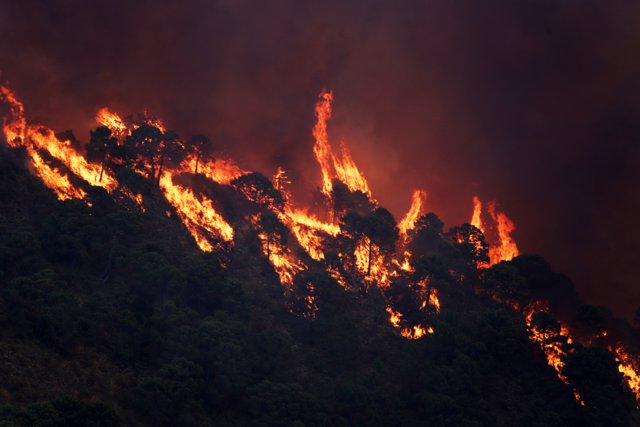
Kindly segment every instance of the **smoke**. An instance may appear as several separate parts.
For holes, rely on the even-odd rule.
[[[524,251],[540,253],[575,280],[582,297],[593,302],[608,304],[627,316],[640,302],[634,263],[640,253],[640,197],[637,189],[640,182],[640,73],[640,7],[633,2],[564,2],[542,1],[501,2],[347,1],[186,1],[90,2],[76,0],[20,2],[4,0],[0,2],[0,69],[26,103],[27,115],[58,130],[73,128],[79,138],[86,140],[97,109],[106,105],[122,113],[148,109],[181,134],[206,133],[245,167],[271,173],[282,164],[301,189],[320,185],[320,175],[312,153],[313,106],[322,88],[335,90],[334,119],[329,123],[333,145],[345,140],[380,202],[400,218],[409,206],[412,190],[420,187],[429,193],[427,204],[450,226],[470,219],[474,193],[486,201],[494,198],[519,227],[514,236]]]

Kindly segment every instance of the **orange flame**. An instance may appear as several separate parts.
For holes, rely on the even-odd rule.
[[[203,196],[198,198],[191,189],[180,186],[173,183],[173,178],[171,172],[164,172],[160,182],[160,186],[168,202],[175,207],[180,218],[202,251],[210,252],[214,249],[209,239],[209,235],[219,236],[223,240],[227,242],[232,242],[234,233],[233,229],[214,208],[211,200]]]
[[[102,107],[98,112],[96,116],[96,121],[103,126],[107,127],[111,130],[113,135],[120,141],[129,133],[129,129],[118,114],[110,111],[107,107]]]
[[[83,199],[87,194],[81,189],[73,186],[66,175],[62,175],[57,169],[52,168],[46,164],[40,155],[35,151],[31,149],[28,149],[35,172],[45,185],[54,191],[59,200],[65,200],[75,198]]]
[[[359,170],[346,146],[341,144],[339,157],[334,153],[329,141],[327,129],[327,122],[331,117],[332,112],[333,92],[324,90],[319,94],[319,100],[316,105],[315,112],[317,120],[312,132],[315,142],[313,149],[316,158],[320,166],[322,175],[322,193],[330,197],[332,190],[332,179],[336,178],[343,182],[351,191],[361,191],[371,197],[371,192],[364,176]]]
[[[547,363],[555,370],[558,378],[565,384],[569,385],[569,381],[562,372],[565,365],[562,359],[567,355],[566,351],[562,348],[560,341],[539,330],[532,322],[533,316],[536,312],[547,312],[549,309],[546,303],[538,301],[529,306],[525,319],[530,339],[539,345],[545,354],[547,359]],[[569,334],[569,330],[565,326],[561,326],[559,336],[565,338],[568,345],[574,341]],[[577,390],[573,390],[574,397],[579,404],[584,406],[584,402]]]
[[[60,173],[51,173],[52,169],[44,170],[45,163],[41,157],[34,159],[34,153],[38,150],[42,150],[52,157],[58,160],[72,172],[92,185],[103,187],[112,192],[118,185],[117,180],[108,174],[103,174],[102,180],[99,180],[101,167],[95,164],[88,163],[83,156],[72,147],[70,141],[62,141],[57,138],[52,130],[44,126],[28,124],[26,118],[23,104],[10,89],[0,84],[0,98],[10,106],[10,115],[3,120],[3,131],[9,145],[13,147],[26,146],[32,160],[32,163],[38,174],[44,181],[46,176],[46,185],[53,189],[60,198],[61,193],[69,197],[84,196],[84,192],[80,189],[69,190],[73,186],[68,179],[62,177]]]
[[[491,246],[489,253],[490,261],[492,265],[503,261],[508,261],[519,255],[519,251],[515,242],[511,236],[511,234],[515,229],[514,223],[503,213],[496,211],[495,202],[490,202],[488,209],[491,217],[496,224],[499,240],[499,246]]]
[[[470,223],[472,225],[478,229],[484,234],[485,232],[484,226],[481,218],[482,208],[482,204],[480,200],[477,196],[473,196],[473,206],[474,204],[473,214]]]
[[[406,238],[408,231],[413,230],[415,226],[415,223],[421,214],[423,214],[425,203],[426,205],[427,193],[422,190],[415,190],[412,196],[412,202],[411,206],[409,210],[403,219],[398,223],[398,227],[401,235]]]
[[[615,350],[616,360],[618,363],[618,370],[624,377],[630,390],[633,392],[637,400],[640,400],[640,364],[638,359],[634,358],[625,351],[622,346],[618,346]]]
[[[233,160],[218,158],[213,160],[203,161],[201,158],[198,167],[198,171],[199,173],[216,182],[221,184],[228,185],[231,181],[249,172],[240,168]],[[195,169],[196,159],[196,155],[188,155],[181,165],[181,171],[192,173]]]

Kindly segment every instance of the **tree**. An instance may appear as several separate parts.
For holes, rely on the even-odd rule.
[[[362,220],[362,230],[364,235],[368,237],[368,260],[367,275],[371,275],[372,253],[372,249],[375,244],[384,254],[389,254],[393,252],[397,241],[399,237],[399,233],[395,219],[387,209],[380,207],[373,212],[364,216]]]
[[[281,210],[284,205],[284,198],[281,192],[275,189],[271,181],[265,176],[257,171],[240,176],[232,181],[231,185],[241,192],[247,199],[263,207],[277,210]]]
[[[621,427],[631,425],[630,420],[631,412],[635,405],[634,398],[630,392],[623,384],[623,377],[619,370],[614,355],[609,351],[603,348],[597,347],[584,348],[580,347],[570,354],[566,359],[563,373],[584,401],[587,412],[593,426],[602,427]]]
[[[258,224],[266,236],[267,240],[267,256],[271,256],[271,245],[274,241],[278,242],[282,246],[286,245],[288,240],[289,230],[280,220],[276,214],[272,212],[265,212],[261,214]]]
[[[485,240],[484,236],[481,230],[472,225],[465,223],[458,227],[454,227],[447,233],[452,243],[462,257],[468,265],[477,266],[489,263],[489,258],[488,251],[489,247]]]
[[[143,124],[132,132],[125,140],[125,145],[129,147],[136,157],[135,168],[139,170],[146,170],[148,179],[152,180],[155,178],[158,165],[160,147],[163,141],[163,134],[158,128],[147,124]]]
[[[352,191],[341,181],[335,178],[332,182],[332,195],[331,199],[333,203],[333,215],[343,215],[350,211],[354,211],[360,215],[364,215],[372,211],[375,207],[367,195],[361,191]]]
[[[429,213],[422,216],[416,221],[415,228],[409,232],[410,240],[408,246],[411,253],[414,259],[426,256],[438,255],[443,249],[443,247],[446,243],[442,236],[444,224],[435,213]]]
[[[526,280],[520,274],[518,270],[507,262],[501,262],[488,269],[484,274],[482,284],[484,290],[506,303],[523,309],[528,301],[529,292]]]
[[[363,216],[354,211],[350,211],[342,217],[340,222],[341,232],[342,247],[349,250],[354,258],[353,263],[355,266],[355,250],[359,241],[363,238],[367,238],[368,257],[367,268],[367,277],[371,274],[373,251],[374,246],[378,247],[383,254],[390,254],[394,249],[399,236],[399,232],[395,220],[389,211],[380,207],[374,211],[370,212]]]
[[[106,127],[101,126],[90,132],[90,141],[85,146],[87,153],[87,159],[92,162],[100,162],[101,166],[99,181],[102,182],[103,172],[106,164],[114,154],[117,146],[117,139],[113,137],[110,129]]]
[[[169,130],[163,136],[159,149],[159,154],[158,169],[156,185],[159,186],[163,167],[166,161],[176,167],[184,158],[186,153],[185,148],[179,136],[176,132]]]
[[[194,171],[194,174],[198,174],[198,167],[201,160],[211,155],[213,151],[213,145],[211,141],[205,136],[201,134],[196,134],[191,137],[187,143],[188,151],[194,154],[196,159]]]

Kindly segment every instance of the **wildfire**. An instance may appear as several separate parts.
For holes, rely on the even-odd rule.
[[[409,210],[403,219],[398,223],[398,227],[401,235],[403,238],[407,238],[407,233],[415,227],[415,223],[419,216],[424,213],[424,207],[426,203],[427,195],[426,191],[420,190],[415,190],[412,196],[412,202],[411,206]]]

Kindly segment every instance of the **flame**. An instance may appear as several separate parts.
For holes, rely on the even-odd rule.
[[[316,105],[315,112],[317,121],[312,131],[315,141],[313,149],[316,158],[320,166],[322,174],[322,191],[325,195],[330,196],[332,189],[332,176],[331,169],[332,149],[329,143],[327,128],[327,122],[331,117],[332,113],[333,91],[324,91],[320,92],[319,99]]]
[[[14,148],[17,148],[23,144],[27,131],[27,123],[23,104],[16,96],[14,92],[4,85],[0,85],[0,100],[2,100],[10,106],[10,115],[3,117],[3,129],[8,145]]]
[[[289,226],[299,243],[304,247],[306,251],[313,259],[318,260],[324,259],[324,242],[323,237],[327,235],[335,237],[340,231],[339,226],[329,223],[324,223],[314,216],[308,213],[304,210],[294,209],[287,204],[283,213],[279,214],[280,219]]]
[[[343,143],[340,147],[340,151],[339,156],[335,154],[329,142],[327,127],[327,121],[331,118],[332,112],[333,92],[324,90],[319,94],[319,100],[316,105],[315,112],[317,120],[312,132],[315,142],[313,149],[316,158],[320,166],[322,175],[322,184],[321,191],[327,196],[331,197],[332,187],[332,179],[336,178],[343,182],[351,191],[361,191],[371,197],[371,192],[367,182],[363,174],[360,172],[349,151]]]
[[[436,332],[432,326],[415,325],[402,327],[403,317],[402,313],[394,309],[390,306],[386,306],[386,310],[389,315],[389,321],[394,328],[400,328],[400,334],[405,338],[415,340],[422,338],[425,334],[432,334]],[[429,301],[431,305],[435,307],[437,312],[439,312],[440,306],[436,290],[432,289]],[[422,308],[426,307],[426,300],[423,304]]]
[[[489,256],[490,260],[488,265],[483,263],[478,265],[478,267],[488,267],[503,261],[509,261],[519,255],[519,251],[516,243],[510,234],[516,229],[515,225],[504,213],[497,211],[495,201],[491,201],[488,205],[488,209],[489,215],[495,225],[495,229],[497,233],[497,242],[489,247]],[[481,217],[482,213],[482,203],[478,197],[474,195],[473,200],[474,208],[470,224],[479,229],[486,237],[486,229]]]
[[[59,200],[65,200],[75,198],[83,199],[87,194],[81,189],[73,186],[66,175],[62,175],[57,169],[52,168],[46,164],[40,155],[35,151],[31,149],[28,149],[36,175],[38,175],[45,185],[54,191]]]
[[[413,230],[415,226],[415,223],[419,217],[423,212],[427,197],[427,193],[422,190],[415,190],[412,196],[412,202],[411,206],[409,210],[403,219],[398,223],[398,227],[401,235],[406,238],[408,231]]]
[[[480,200],[477,196],[473,196],[473,203],[474,207],[472,216],[470,224],[479,229],[484,235],[485,231],[484,226],[481,218],[482,208],[482,204]]]
[[[199,173],[216,182],[221,184],[228,185],[231,181],[249,172],[240,168],[233,160],[220,158],[206,161],[200,160],[198,167],[198,171]],[[196,159],[196,155],[189,155],[183,162],[181,166],[181,171],[193,173],[195,169]]]
[[[270,261],[279,277],[281,284],[290,287],[293,283],[294,279],[297,274],[305,269],[305,265],[294,257],[286,247],[283,247],[273,242],[269,248],[267,245],[268,240],[265,233],[260,233],[259,237],[262,243],[263,251]]]
[[[515,225],[504,213],[496,211],[495,202],[491,202],[488,207],[489,212],[492,219],[496,223],[499,241],[499,245],[490,247],[489,254],[491,265],[504,261],[508,261],[519,255],[519,251],[515,242],[511,236],[511,234],[515,229]]]
[[[549,308],[547,303],[539,301],[531,304],[528,308],[525,317],[525,321],[530,339],[539,345],[545,354],[548,363],[556,372],[557,377],[565,384],[570,385],[568,380],[562,371],[565,365],[562,359],[567,356],[567,352],[562,348],[562,339],[559,340],[541,331],[532,323],[533,315],[537,312],[547,312]],[[573,341],[566,326],[561,325],[559,336],[565,340],[567,344],[571,344]],[[585,405],[578,391],[574,389],[573,392],[575,399],[581,406]]]
[[[62,193],[67,197],[84,196],[84,192],[80,189],[69,190],[73,186],[67,178],[60,178],[64,176],[58,172],[52,173],[53,169],[45,170],[43,158],[34,159],[34,153],[40,149],[59,161],[73,173],[92,185],[103,187],[111,192],[118,186],[117,181],[107,173],[103,174],[102,180],[99,179],[101,166],[87,162],[81,153],[77,152],[68,140],[62,141],[57,138],[52,130],[44,126],[28,124],[26,118],[23,104],[10,89],[0,84],[0,98],[10,106],[10,115],[3,120],[3,131],[9,145],[14,148],[25,146],[32,160],[32,165],[44,182],[46,176],[46,185],[53,189],[60,198]]]
[[[111,112],[107,107],[103,107],[97,112],[96,119],[97,123],[110,129],[115,137],[120,141],[129,133],[128,127],[117,113]]]
[[[191,189],[174,184],[171,172],[164,172],[160,181],[160,186],[168,202],[176,208],[178,215],[191,234],[202,251],[210,252],[214,249],[209,239],[209,235],[219,236],[224,242],[232,242],[234,234],[233,229],[214,208],[211,200],[203,196],[197,197]]]
[[[633,392],[637,400],[640,400],[640,363],[638,359],[631,356],[620,345],[615,349],[616,359],[618,363],[618,370],[624,377],[630,390]]]

